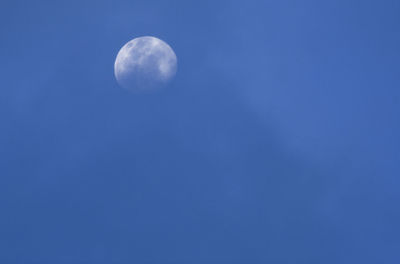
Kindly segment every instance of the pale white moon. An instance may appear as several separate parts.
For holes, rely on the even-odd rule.
[[[122,87],[131,91],[143,92],[156,90],[164,86],[175,76],[177,69],[177,58],[171,47],[165,42],[157,38],[149,36],[135,38],[125,44],[120,50],[116,58],[114,69],[115,76],[117,81]]]

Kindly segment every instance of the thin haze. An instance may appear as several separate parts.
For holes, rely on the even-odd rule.
[[[2,1],[0,12],[0,50],[2,74],[0,81],[0,263],[20,264],[75,263],[117,264],[140,263],[156,264],[251,263],[399,264],[400,259],[400,211],[399,207],[400,143],[399,101],[400,95],[400,2],[395,0],[281,1],[156,1],[92,0],[76,1],[7,1]],[[179,71],[174,81],[158,93],[142,95],[132,94],[120,88],[115,80],[113,69],[115,58],[121,46],[136,36],[157,36],[172,46],[179,58]]]

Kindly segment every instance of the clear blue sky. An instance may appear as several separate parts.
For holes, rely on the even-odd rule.
[[[399,0],[277,1],[151,1],[88,0],[50,1],[31,1],[7,0],[0,3],[0,68],[0,263],[9,264],[132,264],[222,264],[310,263],[339,264],[399,264],[400,260],[400,6]],[[178,72],[174,81],[160,93],[142,95],[132,94],[118,87],[113,74],[114,60],[119,49],[129,40],[144,35],[156,36],[170,44],[178,56]]]

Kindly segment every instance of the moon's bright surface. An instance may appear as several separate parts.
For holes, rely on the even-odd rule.
[[[177,58],[171,47],[165,42],[155,37],[147,36],[136,38],[125,44],[120,50],[116,58],[114,69],[115,76],[118,83],[124,88],[131,91],[144,92],[159,89],[172,80],[176,73],[177,69]]]

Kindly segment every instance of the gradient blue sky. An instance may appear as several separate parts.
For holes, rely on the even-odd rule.
[[[144,263],[149,264],[234,264],[299,263],[350,264],[359,263],[400,264],[400,15],[400,2],[395,0],[281,1],[118,1],[87,0],[79,1],[6,1],[0,3],[0,62],[0,263],[11,264],[51,263],[106,264]],[[171,45],[178,57],[178,72],[174,82],[161,92],[148,95],[131,94],[118,87],[113,75],[113,64],[118,50],[130,39],[144,35],[157,36]]]

